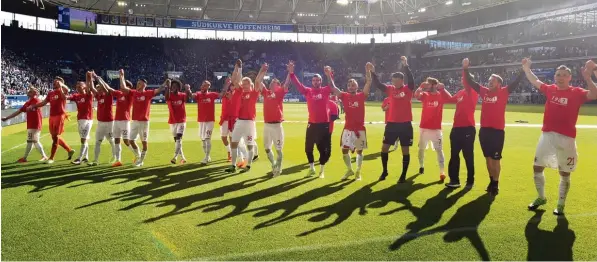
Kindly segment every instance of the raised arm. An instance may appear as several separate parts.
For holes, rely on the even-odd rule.
[[[415,87],[414,77],[410,68],[407,62],[407,58],[404,56],[401,57],[401,62],[403,66],[404,73],[407,79],[407,87],[412,91],[414,91]]]
[[[372,63],[368,62],[366,65],[366,75],[365,73],[366,80],[365,85],[363,89],[363,92],[366,98],[369,96],[370,91],[372,82],[371,71],[373,71],[374,67]]]
[[[522,80],[525,74],[523,70],[520,70],[517,75],[517,76],[514,81],[509,84],[507,88],[509,93],[512,93],[517,90],[520,85],[520,83]]]
[[[232,80],[231,78],[233,88],[241,88],[242,72],[242,62],[240,59],[236,61],[234,70],[232,74]]]
[[[192,91],[191,90],[191,86],[189,84],[185,84],[184,87],[187,98],[188,99],[192,97],[193,95]]]
[[[162,92],[166,89],[170,90],[171,85],[171,81],[170,79],[166,79],[162,85],[157,89],[153,90],[154,94],[154,96]],[[167,100],[169,96],[169,92],[167,92],[167,95],[166,100]]]
[[[587,88],[589,91],[587,95],[588,100],[593,100],[597,99],[597,87],[595,82],[593,82],[592,77],[592,73],[596,70],[597,66],[597,64],[591,60],[588,60],[586,63],[582,73],[584,79],[587,84]]]
[[[101,88],[102,88],[108,93],[112,94],[115,90],[110,87],[102,78],[98,76],[93,72],[92,71],[92,76],[97,80]]]
[[[124,73],[124,71],[125,70],[121,69],[119,71],[120,89],[123,93],[128,94],[130,90],[126,85]]]
[[[223,86],[220,92],[219,97],[219,98],[223,98],[228,90],[229,90],[231,83],[231,78],[229,77],[227,77]]]
[[[449,103],[455,103],[457,102],[457,98],[456,96],[452,96],[445,88],[445,85],[441,83],[439,84],[438,85],[438,89],[441,94],[444,101],[444,102]]]
[[[61,87],[59,89],[60,92],[58,92],[62,98],[62,99],[67,100],[67,96],[70,91],[70,89],[65,84],[61,83],[60,82]]]
[[[538,77],[533,73],[531,69],[531,65],[532,63],[530,59],[526,58],[522,60],[522,67],[527,79],[535,88],[539,89],[544,83],[538,79]]]
[[[422,95],[424,91],[428,89],[429,85],[427,82],[422,82],[415,92],[414,94],[415,98],[419,99],[420,100]]]
[[[289,74],[290,78],[292,82],[297,88],[297,89],[301,94],[305,94],[306,90],[305,86],[299,81],[294,72],[295,66],[293,61],[289,61],[289,62],[287,66],[287,70]]]
[[[95,87],[93,80],[93,73],[90,71],[89,70],[86,74],[86,84],[89,88],[94,96],[97,96],[97,89]]]
[[[463,80],[463,85],[467,86],[473,89],[478,93],[480,93],[480,89],[481,87],[472,77],[469,71],[469,65],[470,63],[468,58],[464,58],[462,63],[463,65],[463,76],[462,74]]]
[[[268,70],[269,66],[267,63],[264,63],[261,67],[260,71],[259,72],[256,77],[255,82],[255,90],[259,92],[261,92],[263,84],[263,81],[264,77]]]
[[[382,92],[386,92],[387,88],[387,86],[380,81],[378,77],[373,68],[371,71],[372,85],[374,87],[378,89]]]
[[[324,68],[324,72],[326,76],[328,79],[332,93],[336,96],[340,96],[342,92],[341,92],[340,88],[339,90],[335,84],[332,74],[332,68],[329,66],[325,66]]]
[[[284,92],[288,92],[290,84],[290,73],[288,73],[284,83],[283,86]]]

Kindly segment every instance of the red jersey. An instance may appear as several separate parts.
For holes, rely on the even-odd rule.
[[[229,118],[233,118],[235,119],[239,117],[239,112],[241,109],[241,105],[243,92],[242,89],[235,89],[232,93],[231,97],[228,104],[227,111],[227,115]]]
[[[185,105],[187,98],[187,94],[183,92],[178,92],[176,93],[170,93],[168,99],[167,103],[169,111],[169,117],[168,122],[169,124],[182,123],[186,123],[186,112]]]
[[[114,91],[112,94],[116,97],[117,101],[116,102],[116,107],[115,120],[118,121],[130,121],[130,114],[132,102],[132,92],[126,93],[125,93],[121,91]]]
[[[409,89],[407,85],[403,85],[400,89],[392,85],[386,85],[386,92],[390,101],[389,118],[386,122],[399,123],[408,122],[412,121],[412,99],[413,93],[411,89]]]
[[[572,138],[576,138],[576,124],[580,107],[583,103],[587,101],[587,95],[588,91],[579,87],[571,87],[565,90],[558,90],[557,85],[550,85],[542,84],[540,90],[546,97],[545,109],[543,123],[542,131],[547,132],[555,132]]]
[[[348,93],[342,92],[339,98],[342,101],[346,115],[345,129],[352,131],[358,131],[365,130],[364,124],[365,118],[365,103],[366,97],[363,92],[359,92],[355,94]]]
[[[228,113],[230,106],[232,93],[229,91],[222,96],[221,103],[221,111],[220,124],[228,119]]]
[[[66,100],[62,98],[61,91],[59,90],[51,90],[47,95],[45,99],[45,100],[49,102],[50,106],[50,116],[60,116],[65,114],[66,110],[65,111]]]
[[[41,102],[41,100],[37,98],[31,98],[20,108],[20,112],[26,112],[27,128],[28,129],[34,129],[41,130],[42,124],[42,119],[41,108],[37,108],[33,110],[28,110],[28,107],[35,105]]]
[[[454,116],[454,120],[453,127],[466,127],[475,126],[475,121],[474,114],[476,107],[478,99],[478,94],[474,90],[470,88],[465,86],[465,89],[460,90],[453,96],[450,95],[448,91],[444,89],[441,91],[444,101],[447,102],[456,103],[456,110]]]
[[[194,98],[197,102],[198,113],[197,120],[199,122],[211,122],[215,121],[215,100],[219,97],[219,93],[211,92],[202,92],[200,91],[195,93]],[[225,106],[224,98],[222,98],[222,115],[225,111]]]
[[[285,94],[289,92],[280,87],[273,91],[263,88],[262,90],[262,94],[264,98],[263,104],[264,118],[264,123],[278,123],[284,121],[283,116],[283,101]]]
[[[422,92],[419,99],[422,103],[422,110],[421,121],[419,126],[420,128],[436,130],[441,129],[441,125],[443,112],[443,100],[442,95],[438,92],[434,93],[428,92]]]
[[[509,93],[508,87],[503,87],[498,89],[494,91],[490,91],[487,87],[480,86],[480,96],[482,100],[481,117],[481,127],[485,127],[492,128],[500,130],[504,130],[505,126],[505,116],[506,106],[508,101]]]
[[[290,74],[291,79],[294,85],[296,86],[300,93],[304,95],[307,101],[307,104],[309,115],[308,123],[326,123],[330,122],[328,111],[328,106],[329,96],[332,90],[327,86],[319,88],[311,88],[303,86],[299,81],[295,74]]]
[[[151,101],[155,94],[153,90],[146,90],[142,92],[135,90],[131,90],[132,96],[133,112],[132,116],[132,120],[137,121],[149,121],[150,107]]]
[[[83,94],[75,93],[69,97],[69,100],[73,101],[76,103],[77,109],[77,120],[92,120],[93,118],[93,107],[92,109],[93,96],[91,93]]]
[[[259,97],[259,93],[256,89],[251,91],[243,91],[241,92],[241,96],[240,111],[238,117],[239,120],[255,120],[256,116],[256,104]]]
[[[96,97],[97,103],[97,120],[101,122],[110,122],[114,120],[113,113],[113,96],[110,94],[101,93],[97,93]]]
[[[383,100],[382,104],[382,108],[384,108],[389,105],[390,101],[390,99],[391,98],[387,97]],[[389,109],[384,112],[385,114],[385,123],[387,123],[389,119],[390,114],[389,110],[390,112],[389,108],[387,108]]]

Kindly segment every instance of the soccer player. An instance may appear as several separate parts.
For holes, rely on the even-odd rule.
[[[438,86],[444,86],[437,79],[429,77],[415,92],[415,97],[422,102],[422,108],[421,121],[419,126],[420,132],[418,156],[420,165],[419,174],[424,174],[424,159],[425,149],[430,141],[434,150],[436,151],[438,164],[440,171],[439,177],[442,182],[445,178],[444,168],[443,137],[441,126],[444,102],[442,96],[438,91]]]
[[[237,148],[241,139],[245,139],[248,153],[247,158],[248,164],[243,167],[244,171],[249,171],[251,167],[254,152],[253,147],[255,143],[256,133],[255,116],[256,118],[256,104],[261,90],[261,86],[255,86],[250,78],[246,77],[242,78],[242,63],[239,59],[235,65],[232,80],[232,84],[236,90],[234,95],[240,94],[241,98],[238,118],[233,129],[231,139],[232,165],[230,168],[226,169],[226,172],[235,172],[235,165],[237,158]],[[263,64],[261,71],[266,70],[268,64]]]
[[[42,157],[39,161],[45,161],[48,159],[44,151],[41,143],[39,142],[42,124],[42,116],[40,108],[34,108],[29,106],[35,105],[40,103],[41,101],[38,97],[39,91],[31,85],[26,95],[30,98],[19,110],[10,115],[6,117],[2,118],[2,121],[6,121],[15,117],[24,112],[26,113],[27,127],[27,143],[25,152],[24,156],[16,161],[20,163],[25,163],[34,145]]]
[[[228,152],[228,162],[232,161],[230,144],[227,142],[231,140],[231,135],[239,114],[242,92],[236,92],[237,89],[232,87],[232,83],[230,77],[226,81],[223,92],[226,91],[222,97],[222,107],[220,123],[220,131],[222,140]],[[245,158],[248,154],[244,140],[245,139],[241,139],[237,149],[238,150],[237,155],[240,155],[238,163],[234,163],[238,167],[242,167],[246,166],[246,162]]]
[[[113,133],[114,120],[113,113],[113,95],[108,91],[107,84],[98,76],[93,72],[89,72],[88,81],[87,86],[94,86],[93,78],[97,79],[99,83],[94,89],[91,89],[97,101],[97,118],[98,124],[95,135],[96,141],[94,152],[94,161],[88,164],[94,166],[98,166],[99,157],[101,150],[101,145],[105,137],[112,149],[113,161],[117,161],[116,152],[116,145],[114,144]]]
[[[507,86],[503,86],[503,79],[498,75],[492,74],[488,81],[488,87],[482,86],[476,82],[470,75],[468,69],[470,63],[468,58],[463,59],[463,67],[464,83],[476,91],[480,96],[482,101],[479,137],[480,144],[485,158],[490,180],[487,190],[488,193],[495,196],[499,193],[499,179],[501,168],[500,160],[501,160],[505,137],[505,117],[506,107],[509,95],[517,89],[525,73],[521,70],[518,74],[517,78]]]
[[[384,139],[381,151],[381,155],[383,170],[379,180],[385,180],[388,174],[387,164],[388,160],[388,153],[390,146],[398,141],[400,142],[403,156],[403,166],[402,173],[397,183],[402,183],[406,182],[406,175],[410,161],[410,157],[409,148],[413,143],[412,112],[412,98],[415,87],[414,78],[407,62],[407,58],[402,55],[401,60],[402,68],[404,72],[397,72],[392,74],[392,85],[385,85],[381,83],[376,74],[372,70],[372,85],[376,87],[383,92],[386,92],[390,100],[390,117],[384,132]],[[404,82],[405,74],[407,78],[407,86]]]
[[[135,157],[135,163],[137,158],[139,158],[139,149],[129,141],[130,133],[130,114],[132,102],[132,92],[129,92],[133,89],[132,82],[125,80],[124,71],[120,68],[119,73],[120,90],[115,90],[111,88],[106,84],[102,86],[116,99],[116,111],[114,119],[113,132],[115,140],[115,150],[116,162],[111,166],[115,167],[122,166],[121,157],[122,152],[120,143],[121,137],[124,143],[133,153]],[[96,77],[98,81],[103,82],[102,78]]]
[[[334,128],[335,121],[339,119],[339,111],[337,101],[337,97],[332,95],[329,98],[328,103],[327,101],[328,112],[330,116],[330,121],[329,130],[330,136],[332,135]],[[331,138],[330,140],[330,148],[331,146]],[[330,155],[331,153],[331,147],[330,149]]]
[[[184,92],[179,92],[183,87],[182,83],[178,80],[171,80],[171,85],[167,87],[165,94],[165,98],[167,102],[169,113],[168,123],[169,123],[171,132],[175,142],[175,151],[173,159],[171,161],[172,164],[176,164],[178,156],[181,156],[181,164],[187,163],[183,151],[182,140],[186,127],[186,110],[185,106],[188,97],[192,96],[189,84],[184,85]]]
[[[567,193],[570,187],[570,174],[576,169],[578,158],[575,139],[576,135],[576,123],[581,105],[588,100],[593,100],[597,98],[597,86],[591,79],[591,75],[597,66],[592,60],[587,61],[582,74],[589,90],[578,87],[569,86],[572,77],[571,70],[567,67],[562,65],[557,68],[554,76],[555,84],[548,85],[539,80],[531,70],[531,60],[524,58],[522,62],[522,67],[529,82],[546,96],[545,108],[542,131],[536,151],[534,162],[534,181],[539,197],[528,206],[531,211],[547,203],[544,190],[545,182],[544,172],[545,167],[558,168],[560,176],[559,195],[557,206],[553,213],[557,215],[563,215]]]
[[[341,138],[341,144],[344,162],[348,170],[342,178],[344,180],[355,174],[352,168],[351,161],[351,157],[349,151],[356,151],[357,154],[356,159],[357,166],[356,173],[356,180],[361,181],[361,170],[363,159],[363,150],[367,148],[366,129],[364,125],[365,117],[365,102],[370,92],[371,80],[371,71],[373,67],[372,63],[367,63],[366,68],[366,82],[362,92],[358,92],[358,82],[354,79],[349,79],[347,85],[347,92],[343,92],[337,88],[332,76],[332,72],[330,67],[326,67],[324,71],[332,88],[332,92],[337,96],[345,107],[346,112],[344,129]]]
[[[294,72],[294,62],[290,61],[287,67],[291,80],[301,94],[305,96],[309,113],[305,144],[305,150],[310,167],[307,175],[311,176],[315,175],[314,159],[313,152],[314,145],[316,145],[320,155],[319,161],[320,165],[320,172],[319,177],[324,179],[324,171],[325,165],[328,161],[331,155],[331,144],[330,123],[330,118],[328,108],[329,94],[332,92],[329,86],[321,87],[322,79],[319,74],[315,74],[312,78],[312,87],[305,87],[298,79]]]
[[[205,79],[202,83],[199,91],[194,94],[194,98],[197,102],[198,114],[197,120],[199,124],[199,135],[202,142],[203,149],[205,156],[201,163],[204,164],[211,162],[210,151],[211,153],[211,136],[213,131],[215,118],[215,99],[222,97],[222,114],[224,114],[226,109],[224,99],[228,87],[222,89],[222,93],[210,92],[211,83]],[[228,134],[222,137],[224,144],[227,147],[229,159],[230,159],[230,149],[227,138]],[[229,79],[226,80],[227,84],[230,83]]]
[[[474,185],[474,146],[476,131],[474,114],[478,99],[478,93],[463,81],[465,77],[463,72],[462,81],[464,89],[459,90],[453,97],[442,85],[439,88],[445,103],[456,103],[453,126],[450,135],[451,153],[448,170],[448,174],[450,178],[450,182],[445,184],[447,188],[457,188],[461,186],[459,177],[460,165],[460,152],[462,152],[467,168],[467,179],[466,188],[469,189]]]
[[[89,147],[88,142],[93,122],[93,110],[92,106],[93,100],[93,94],[89,89],[95,87],[91,86],[87,86],[85,82],[77,82],[76,85],[77,92],[69,96],[68,99],[75,102],[77,107],[77,112],[78,130],[80,138],[81,144],[81,148],[79,157],[72,161],[72,164],[79,165],[83,162],[88,162],[88,151]]]
[[[263,84],[263,79],[269,67],[265,65],[256,77],[255,86],[262,86],[263,105],[264,119],[264,148],[272,167],[272,173],[274,177],[279,176],[282,171],[283,152],[282,151],[284,144],[284,132],[282,124],[284,120],[283,113],[283,100],[286,93],[287,95],[290,82],[290,76],[288,75],[283,85],[280,85],[280,80],[273,78],[268,88]],[[277,159],[274,159],[274,155],[271,149],[272,145],[273,144],[277,152]]]
[[[147,142],[149,133],[149,119],[151,102],[153,97],[160,93],[166,88],[170,88],[172,80],[166,79],[162,85],[158,89],[150,90],[146,90],[147,84],[146,80],[142,79],[137,81],[136,90],[131,90],[128,92],[132,93],[132,119],[130,137],[129,142],[133,148],[138,148],[135,141],[139,136],[142,143],[143,148],[139,158],[137,160],[134,165],[138,167],[143,166],[146,155],[147,154],[148,146]],[[179,84],[178,88],[180,88],[182,84],[178,83]]]
[[[52,145],[50,158],[44,163],[53,164],[58,145],[65,149],[68,153],[68,157],[67,160],[71,160],[75,152],[62,138],[61,135],[64,131],[64,122],[67,118],[65,107],[68,94],[71,90],[64,84],[64,80],[60,77],[55,77],[53,84],[54,89],[48,93],[44,101],[31,106],[31,110],[44,106],[49,103],[50,107],[49,130],[52,137]]]
[[[389,112],[390,106],[390,99],[389,97],[385,97],[381,105],[382,111],[384,111],[384,122],[387,126],[388,121],[390,117],[390,110]],[[394,148],[389,151],[393,151],[397,150],[399,142],[397,139],[393,147]]]

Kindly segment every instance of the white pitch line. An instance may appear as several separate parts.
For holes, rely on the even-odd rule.
[[[390,241],[395,240],[401,236],[393,235],[395,236],[387,236],[335,243],[315,245],[309,245],[267,250],[232,254],[217,256],[197,258],[190,259],[193,261],[204,261],[227,260],[231,260],[241,258],[256,257],[265,255],[285,253],[300,251],[309,251],[329,248],[333,248],[353,246],[361,245],[371,243]],[[497,228],[515,225],[524,223],[516,222],[511,223],[496,223],[488,226],[474,227],[467,227],[455,228],[447,230],[439,230],[435,227],[429,227],[418,233],[412,234],[410,236],[417,237],[446,232],[458,232],[476,230],[488,228]],[[567,216],[565,218],[586,217],[590,217],[594,216],[597,217],[597,213],[583,213],[579,214]]]
[[[8,149],[1,152],[1,154],[4,154],[5,153],[13,150],[23,146],[27,144],[27,142],[26,142],[24,143],[23,143]],[[40,137],[40,139],[49,135],[49,133],[47,134],[45,134]]]

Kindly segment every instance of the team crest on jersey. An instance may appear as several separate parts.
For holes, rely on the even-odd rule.
[[[250,99],[250,94],[247,94],[242,97],[242,98],[246,100],[246,99]]]
[[[104,99],[103,98],[99,100],[98,103],[103,104],[104,103]]]
[[[58,95],[54,95],[52,98],[52,100],[58,100]]]
[[[563,97],[559,97],[553,96],[550,101],[555,104],[565,106],[567,106],[568,102],[568,98]]]
[[[498,97],[496,96],[491,97],[487,96],[485,98],[484,96],[483,102],[490,103],[496,103],[498,101]]]
[[[438,107],[439,103],[438,101],[431,101],[427,103],[427,106],[430,107]]]
[[[125,101],[125,97],[123,96],[122,96],[118,99],[121,101]]]

